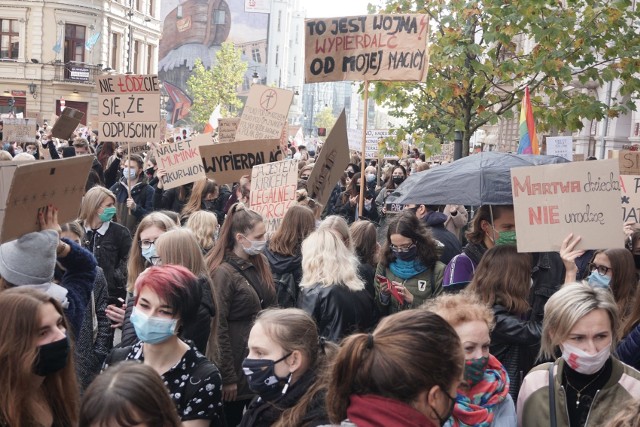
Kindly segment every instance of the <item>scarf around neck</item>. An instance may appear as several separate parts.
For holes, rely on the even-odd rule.
[[[375,427],[379,426],[392,427],[437,427],[426,416],[412,407],[399,401],[375,395],[370,394],[366,395],[351,395],[349,398],[350,404],[347,410],[347,416],[350,421],[359,427]]]
[[[389,267],[393,274],[398,277],[404,280],[411,278],[429,269],[419,261],[417,259],[406,261],[397,258],[396,260],[390,263]]]

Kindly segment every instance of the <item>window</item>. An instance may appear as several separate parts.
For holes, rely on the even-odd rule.
[[[0,59],[17,59],[19,55],[19,35],[18,28],[19,22],[16,20],[0,19]]]
[[[295,76],[296,74],[297,56],[294,56],[293,59],[293,75]]]
[[[147,0],[147,14],[153,17],[155,10],[154,12],[155,5],[154,0]]]
[[[226,13],[225,15],[225,10],[216,9],[215,11],[214,9],[213,19],[213,23],[217,25],[224,25],[225,23]]]
[[[136,11],[141,11],[141,0],[134,0],[134,7]]]
[[[275,61],[275,65],[278,66],[279,60],[279,46],[276,46]]]
[[[131,70],[134,74],[138,74],[139,69],[140,51],[140,43],[138,40],[134,40],[133,44],[132,63],[132,70]]]
[[[282,31],[281,30],[282,13],[281,9],[280,11],[278,11],[277,29],[278,32]]]
[[[110,67],[114,70],[119,71],[119,44],[120,36],[116,33],[112,33],[111,38],[111,58]]]
[[[155,74],[154,71],[154,50],[155,46],[151,45],[147,45],[147,69],[146,74]]]
[[[71,61],[83,63],[84,61],[86,31],[86,27],[72,24],[65,24],[64,60],[66,63]]]
[[[261,63],[262,62],[261,59],[260,49],[258,48],[253,48],[252,51],[252,57],[253,61],[257,63]]]

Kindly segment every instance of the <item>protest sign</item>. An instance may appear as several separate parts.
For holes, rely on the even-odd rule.
[[[598,161],[512,168],[511,176],[518,247],[518,252],[535,252],[558,251],[563,239],[571,233],[582,238],[576,249],[623,248],[624,238],[620,213],[620,189],[618,160],[602,160]]]
[[[620,177],[622,216],[623,223],[628,222],[640,223],[640,175],[622,175],[621,173]]]
[[[130,143],[128,144],[121,144],[120,146],[123,150],[123,154],[127,157],[132,154],[136,154],[141,155],[149,150],[147,143]]]
[[[240,118],[222,118],[217,120],[219,125],[218,130],[218,135],[219,143],[226,143],[234,141]]]
[[[266,228],[268,233],[276,231],[280,224],[286,212],[296,199],[296,193],[298,177],[298,161],[294,160],[284,160],[253,166],[251,174],[251,182],[250,203],[251,209],[261,214],[265,221]]]
[[[380,146],[386,146],[386,142],[384,140],[389,137],[395,135],[395,132],[388,129],[371,129],[366,132],[366,142],[365,159],[377,159],[379,155]],[[349,149],[360,152],[362,148],[362,129],[349,129],[347,132],[349,144]],[[385,155],[384,159],[397,159],[397,156],[391,155]]]
[[[574,162],[581,161],[585,161],[585,155],[581,153],[582,154],[574,154],[573,156],[573,160]]]
[[[640,175],[640,152],[636,151],[625,150],[621,150],[620,152],[614,152],[618,155],[613,157],[617,157],[618,161],[619,161],[620,175]],[[614,153],[613,151],[610,151],[610,153]]]
[[[562,157],[570,161],[573,161],[573,142],[571,136],[562,136],[558,137],[546,137],[546,154],[556,156]]]
[[[279,148],[280,143],[279,139],[270,139],[272,140],[252,141],[244,141],[234,142],[230,144],[219,144],[203,146],[199,147],[200,152],[205,171],[208,177],[215,180],[219,184],[229,184],[237,181],[244,175],[250,175],[253,167],[257,165],[283,160],[283,156]]]
[[[54,138],[59,138],[68,141],[84,116],[84,113],[78,110],[68,107],[67,106],[56,121],[52,128],[51,133]]]
[[[202,146],[205,145],[211,145],[215,142],[213,142],[213,137],[212,133],[206,133],[204,134],[199,134],[195,135],[191,138],[192,144],[196,147]]]
[[[2,140],[4,141],[21,143],[26,142],[35,142],[36,130],[36,120],[27,118],[28,119],[8,118],[3,120],[3,125]]]
[[[305,19],[305,83],[352,80],[357,81],[424,81],[428,68],[429,56],[428,52],[429,20],[428,15],[412,14],[397,14],[389,15],[379,14],[336,18],[314,19]]]
[[[94,156],[77,156],[65,159],[34,162],[6,162],[0,165],[0,242],[6,242],[17,238],[29,232],[38,231],[37,217],[38,209],[51,204],[59,209],[58,220],[61,225],[77,218],[81,201],[85,191],[85,185]]]
[[[307,188],[309,196],[325,206],[333,189],[343,174],[349,162],[349,148],[347,138],[347,134],[345,113],[344,109],[331,131],[317,159],[307,182]]]
[[[282,127],[286,125],[289,110],[293,97],[292,91],[255,84],[250,89],[248,98],[236,130],[235,141],[273,139],[280,139],[284,128]]]
[[[161,131],[160,126],[160,87],[157,75],[128,75],[110,75],[97,77],[97,87],[99,91],[98,104],[99,135],[105,140],[117,142],[147,142],[160,140]]]
[[[205,172],[197,146],[190,140],[184,140],[173,143],[157,145],[155,148],[156,158],[158,167],[165,169],[166,174],[162,179],[165,191],[169,189],[200,180],[205,178]]]

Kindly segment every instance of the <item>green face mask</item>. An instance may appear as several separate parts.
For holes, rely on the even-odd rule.
[[[104,222],[108,222],[109,221],[113,218],[116,213],[116,208],[114,207],[105,207],[103,211],[99,216],[100,221]]]
[[[499,236],[495,241],[495,245],[516,245],[517,243],[516,232],[514,231],[501,231],[500,233],[499,231]]]

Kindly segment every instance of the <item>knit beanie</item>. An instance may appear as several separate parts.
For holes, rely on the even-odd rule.
[[[44,231],[28,233],[18,239],[0,245],[0,276],[10,283],[16,286],[41,284],[52,280],[56,261],[56,250],[59,240],[59,234],[54,230],[42,230]]]

